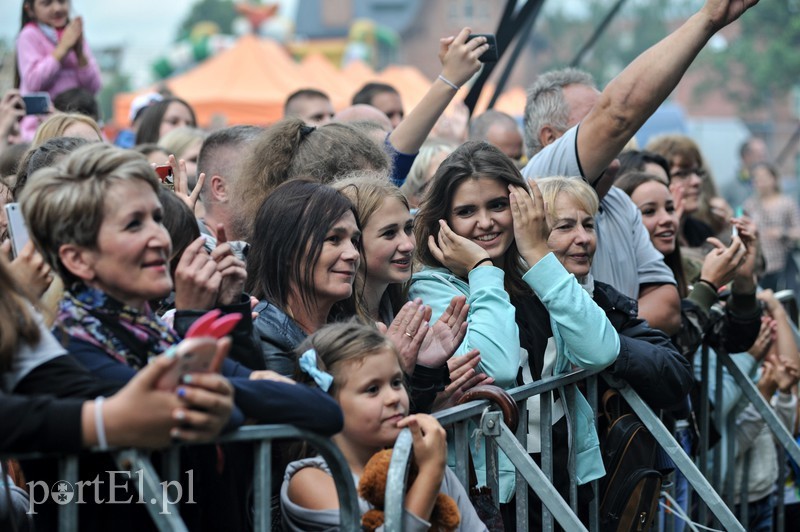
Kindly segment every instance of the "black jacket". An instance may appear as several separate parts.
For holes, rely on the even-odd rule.
[[[264,365],[266,369],[275,371],[284,376],[293,377],[296,364],[295,360],[294,349],[304,341],[307,335],[293,319],[272,303],[265,300],[257,305],[254,310],[258,314],[253,323],[255,331],[260,347]]]
[[[625,296],[609,285],[595,280],[594,300],[604,311],[620,337],[620,352],[616,360],[605,372],[616,378],[625,380],[642,398],[653,409],[669,408],[680,404],[686,398],[693,383],[693,372],[689,361],[679,353],[666,334],[659,330],[650,327],[646,321],[638,318],[638,306],[636,301]]]

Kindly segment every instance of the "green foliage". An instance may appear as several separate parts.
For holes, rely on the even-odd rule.
[[[186,38],[190,33],[195,24],[205,21],[210,21],[216,23],[219,27],[222,34],[231,34],[233,30],[232,26],[237,14],[232,0],[198,0],[192,7],[189,13],[180,25],[176,41]]]
[[[740,34],[730,39],[723,50],[707,50],[702,57],[703,63],[710,66],[716,83],[725,87],[729,95],[737,99],[743,107],[761,106],[772,102],[774,98],[783,96],[795,86],[800,75],[800,56],[797,52],[800,41],[800,3],[796,0],[771,0],[761,2],[744,16],[739,23]]]
[[[112,78],[105,83],[97,96],[98,103],[100,108],[101,118],[107,122],[113,117],[113,106],[114,96],[119,93],[129,92],[131,89],[130,77],[125,74],[115,74]],[[127,121],[127,115],[121,119],[123,123]]]
[[[593,75],[600,87],[604,85],[645,50],[667,35],[670,21],[684,19],[694,10],[696,2],[689,0],[628,0],[623,6],[579,66]],[[537,64],[537,72],[566,66],[570,63],[613,7],[617,0],[588,0],[583,5],[583,12],[565,9],[562,4],[554,9],[552,3],[538,19],[533,38],[541,65]]]

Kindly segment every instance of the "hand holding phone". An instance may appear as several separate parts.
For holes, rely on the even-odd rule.
[[[199,373],[218,372],[221,367],[226,351],[217,348],[217,339],[209,336],[203,337],[187,338],[172,348],[176,350],[174,356],[178,359],[176,364],[165,373],[159,380],[157,385],[158,389],[170,391],[176,389],[181,382],[184,375],[192,373]]]
[[[472,34],[467,37],[467,42],[475,38],[480,37],[486,38],[486,42],[489,46],[489,49],[480,56],[478,60],[483,63],[493,63],[498,61],[499,57],[495,34]]]
[[[11,240],[13,257],[16,258],[30,239],[27,227],[19,204],[17,203],[9,203],[4,206],[6,215],[8,222],[8,232]]]
[[[171,165],[167,164],[168,165],[160,165],[153,167],[160,180],[162,184],[171,190],[174,190],[174,179],[173,170]]]

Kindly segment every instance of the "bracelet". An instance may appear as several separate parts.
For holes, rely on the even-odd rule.
[[[440,74],[438,77],[439,81],[440,80],[450,87],[456,91],[457,91],[461,88]]]
[[[473,270],[485,262],[489,261],[490,262],[493,260],[489,257],[485,257],[477,262],[470,270],[471,271]]]
[[[700,278],[698,281],[707,285],[717,294],[719,290],[717,286],[713,283],[705,279]]]
[[[94,412],[96,433],[98,444],[98,448],[101,450],[108,450],[108,444],[105,431],[102,408],[104,401],[104,396],[99,396],[95,399]]]

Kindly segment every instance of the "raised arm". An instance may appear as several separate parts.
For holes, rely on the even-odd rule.
[[[674,89],[691,63],[710,38],[719,30],[737,19],[748,9],[755,5],[759,0],[707,0],[703,8],[672,33],[644,52],[607,85],[599,100],[581,123],[577,139],[577,149],[586,178],[592,180],[601,174],[638,130]]]
[[[415,154],[426,139],[439,118],[458,91],[440,78],[444,78],[459,88],[468,81],[481,67],[478,57],[489,48],[486,39],[482,37],[467,41],[471,28],[463,28],[456,37],[445,38],[440,41],[439,57],[442,64],[442,72],[422,99],[389,136],[389,141],[397,151],[407,154]]]

